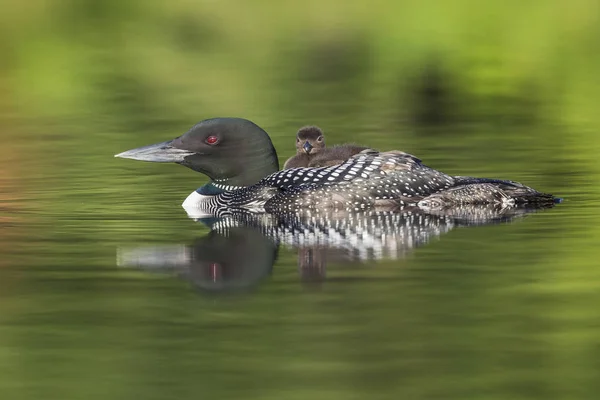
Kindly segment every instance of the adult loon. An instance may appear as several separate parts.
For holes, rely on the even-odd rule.
[[[313,158],[325,149],[326,145],[324,135],[321,129],[315,126],[307,126],[298,130],[296,137],[296,155],[288,159],[284,164],[284,169],[303,167],[308,167]]]
[[[513,181],[461,176],[451,176],[426,166],[415,156],[399,151],[363,151],[339,165],[316,168],[296,168],[279,171],[277,155],[268,134],[253,122],[238,118],[215,118],[199,122],[183,135],[172,140],[127,151],[114,156],[152,162],[175,162],[207,175],[212,181],[191,193],[182,205],[187,210],[194,208],[207,215],[227,215],[241,209],[259,212],[279,213],[327,209],[349,210],[398,208],[416,206],[425,209],[449,207],[465,204],[499,204],[506,206],[521,204],[548,206],[556,202],[554,197]]]

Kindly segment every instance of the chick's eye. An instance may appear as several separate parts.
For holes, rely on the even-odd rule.
[[[297,143],[301,142],[300,141],[299,137],[298,139],[297,137]]]
[[[215,136],[211,136],[213,135],[206,137],[205,141],[207,144],[212,145],[216,144],[218,142],[218,138]]]
[[[323,138],[321,135],[320,137],[318,137],[317,141],[320,142],[324,139]]]

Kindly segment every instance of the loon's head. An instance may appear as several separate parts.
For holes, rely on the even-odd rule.
[[[321,129],[315,126],[307,126],[298,130],[296,137],[296,144],[297,154],[301,154],[304,153],[313,155],[318,154],[321,150],[325,148],[325,141],[323,133]]]
[[[116,157],[153,162],[172,162],[180,164],[206,175],[213,180],[226,185],[239,187],[252,185],[267,175],[279,170],[277,155],[268,134],[258,126],[250,121],[239,118],[215,118],[202,121],[193,126],[188,132],[172,140],[134,149],[115,155]]]

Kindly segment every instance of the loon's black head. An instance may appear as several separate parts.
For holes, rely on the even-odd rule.
[[[239,118],[215,118],[202,121],[195,125],[185,134],[172,140],[134,149],[115,155],[117,157],[154,162],[172,162],[180,164],[207,175],[213,180],[231,186],[249,186],[279,169],[277,155],[268,134],[258,126],[250,121]]]
[[[297,131],[296,144],[297,154],[301,154],[302,152],[313,155],[319,153],[325,146],[325,141],[323,133],[321,129],[315,126],[306,126]]]

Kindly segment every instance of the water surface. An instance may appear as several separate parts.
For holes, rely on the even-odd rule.
[[[298,266],[298,250],[281,245],[272,266],[250,273],[240,290],[207,290],[176,270],[118,266],[119,252],[134,248],[155,249],[154,256],[203,243],[210,229],[188,218],[179,203],[206,178],[178,166],[139,163],[111,158],[118,151],[177,135],[175,131],[137,140],[110,133],[97,135],[94,146],[82,146],[81,130],[46,139],[45,150],[27,158],[27,140],[14,139],[4,166],[20,165],[28,171],[3,177],[1,342],[2,388],[7,398],[128,398],[139,395],[151,399],[208,396],[216,398],[506,398],[591,398],[598,389],[598,272],[594,258],[596,252],[585,226],[599,215],[585,194],[592,180],[565,160],[549,158],[547,154],[561,154],[550,142],[533,149],[520,145],[519,132],[495,132],[505,145],[483,153],[470,141],[457,148],[454,132],[405,135],[389,140],[389,147],[415,152],[429,165],[450,173],[509,178],[564,197],[564,204],[505,223],[471,227],[456,227],[394,257],[371,260],[328,259],[326,272],[310,280]],[[294,124],[272,134],[279,149],[283,159],[293,151]]]

